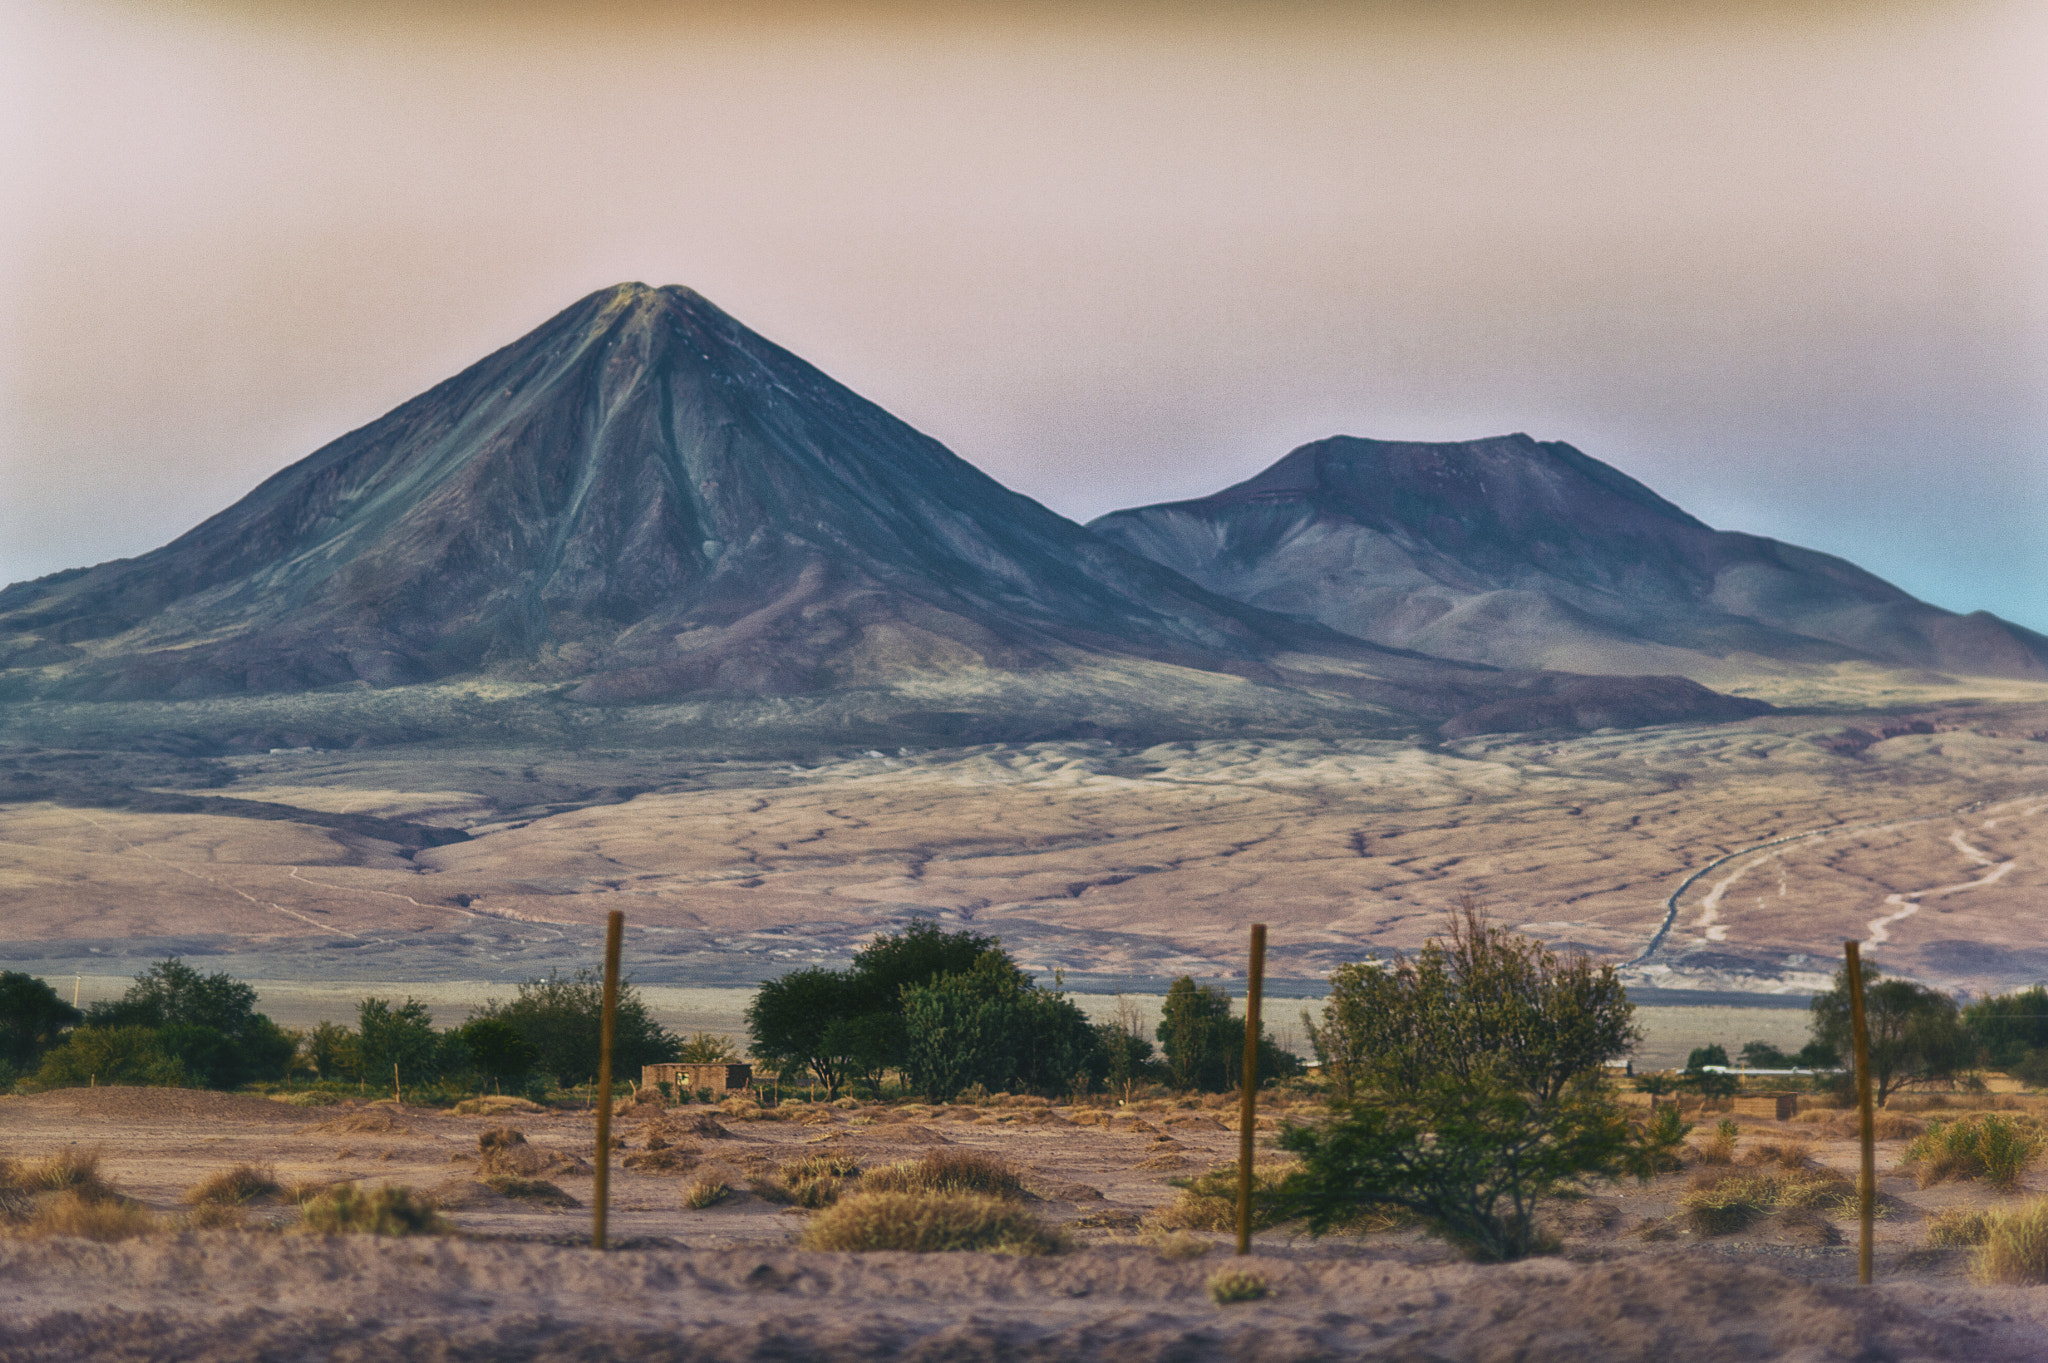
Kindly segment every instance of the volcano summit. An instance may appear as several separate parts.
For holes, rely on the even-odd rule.
[[[553,699],[583,707],[666,701],[693,695],[793,696],[948,679],[1035,676],[1133,660],[1251,683],[1241,703],[1252,720],[1272,697],[1407,723],[1484,711],[1485,726],[1727,717],[1754,709],[1670,677],[1591,681],[1552,673],[1508,672],[1393,650],[1219,596],[1011,491],[687,290],[630,284],[598,292],[454,378],[277,474],[238,503],[156,552],[10,587],[0,595],[0,689],[16,700],[172,702],[483,677],[552,687]]]

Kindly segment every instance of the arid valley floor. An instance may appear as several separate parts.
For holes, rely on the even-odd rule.
[[[1264,1301],[1215,1306],[1204,1283],[1228,1258],[1227,1236],[1157,1229],[1158,1214],[1180,1195],[1167,1181],[1234,1156],[1233,1110],[1171,1100],[1105,1109],[1021,1102],[939,1108],[788,1104],[778,1109],[633,1109],[621,1121],[611,1256],[587,1249],[593,1135],[588,1113],[507,1110],[468,1116],[372,1103],[301,1108],[261,1098],[163,1090],[102,1089],[0,1099],[8,1152],[21,1158],[98,1147],[103,1175],[162,1219],[164,1230],[121,1242],[0,1239],[0,1359],[676,1359],[911,1358],[1695,1360],[2036,1359],[2048,1316],[2042,1290],[1973,1285],[1966,1250],[1928,1246],[1929,1220],[1946,1207],[2010,1202],[1968,1182],[1923,1188],[1896,1166],[1903,1139],[1882,1141],[1876,1287],[1855,1287],[1854,1226],[1838,1209],[1774,1214],[1730,1235],[1700,1235],[1675,1204],[1702,1166],[1555,1204],[1560,1253],[1510,1266],[1474,1267],[1409,1229],[1313,1241],[1286,1227],[1260,1233],[1250,1265],[1272,1288]],[[984,1151],[1022,1170],[1032,1211],[1064,1228],[1072,1248],[1050,1257],[817,1253],[794,1246],[809,1214],[750,1192],[789,1160],[825,1152],[870,1169],[937,1149]],[[244,1228],[178,1229],[187,1188],[241,1161],[269,1165],[285,1185],[352,1179],[432,1190],[458,1230],[438,1239],[293,1234],[294,1211],[273,1199],[249,1205]],[[1807,1169],[1854,1170],[1851,1115],[1821,1109],[1784,1123],[1744,1119],[1736,1168],[1783,1151]],[[498,1195],[478,1181],[479,1135],[507,1122],[522,1130],[532,1168],[582,1206],[548,1206]],[[730,1182],[734,1195],[701,1211],[685,1206],[684,1189],[709,1174]],[[652,1136],[668,1141],[650,1168]]]

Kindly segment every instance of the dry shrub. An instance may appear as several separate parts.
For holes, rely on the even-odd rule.
[[[1936,1120],[1907,1148],[1901,1163],[1915,1168],[1917,1183],[1922,1189],[1949,1179],[1983,1181],[2002,1193],[2015,1191],[2020,1176],[2041,1151],[2042,1139],[2031,1118],[2012,1118],[1983,1113],[1951,1121]]]
[[[1018,1200],[1024,1196],[1022,1179],[1015,1167],[998,1157],[971,1150],[939,1149],[917,1160],[892,1165],[869,1172],[862,1181],[864,1192],[918,1194],[925,1193],[973,1193]]]
[[[1973,1259],[1973,1270],[1982,1281],[1993,1283],[2027,1285],[2048,1283],[2048,1201],[2036,1200],[2016,1210],[1990,1213],[1985,1238]]]
[[[1795,1140],[1784,1142],[1764,1141],[1743,1154],[1743,1162],[1754,1165],[1776,1164],[1787,1170],[1799,1170],[1805,1168],[1809,1159],[1811,1147],[1808,1142]]]
[[[1177,1201],[1153,1213],[1153,1222],[1163,1228],[1209,1231],[1234,1231],[1237,1223],[1238,1172],[1235,1163],[1218,1167],[1192,1179],[1174,1180],[1181,1192]],[[1267,1229],[1281,1221],[1280,1194],[1292,1165],[1261,1165],[1253,1164],[1251,1224],[1253,1230]],[[1361,1210],[1361,1215],[1382,1211],[1376,1207]]]
[[[15,1186],[31,1192],[69,1192],[88,1202],[109,1201],[116,1196],[113,1187],[100,1173],[101,1149],[69,1147],[32,1164],[15,1166]]]
[[[706,1209],[726,1200],[731,1194],[730,1185],[722,1179],[707,1176],[694,1183],[685,1194],[684,1201],[686,1206],[694,1210]]]
[[[807,1226],[802,1243],[808,1249],[845,1252],[888,1251],[928,1252],[977,1251],[1029,1255],[1055,1253],[1065,1246],[1058,1234],[1007,1199],[978,1192],[861,1192],[819,1213]]]
[[[650,1139],[646,1150],[629,1154],[623,1160],[623,1167],[645,1173],[681,1173],[693,1168],[699,1161],[700,1153],[696,1147],[669,1143],[657,1135]]]
[[[1222,1269],[1211,1276],[1207,1284],[1208,1293],[1215,1304],[1222,1305],[1259,1300],[1267,1296],[1270,1290],[1264,1277],[1249,1271],[1237,1269]]]
[[[1844,1197],[1854,1199],[1854,1184],[1839,1172],[1817,1167],[1775,1175],[1732,1172],[1702,1173],[1678,1201],[1694,1231],[1703,1235],[1722,1235],[1742,1230],[1758,1218],[1778,1210],[1841,1207]]]
[[[480,1153],[487,1155],[499,1150],[507,1149],[528,1143],[522,1131],[508,1125],[502,1125],[485,1129],[478,1137],[478,1145]]]
[[[183,1199],[188,1204],[236,1207],[256,1199],[282,1196],[284,1189],[276,1180],[274,1168],[243,1163],[212,1176],[187,1190]]]
[[[402,1185],[387,1185],[366,1193],[353,1183],[341,1183],[327,1188],[302,1205],[302,1228],[306,1233],[323,1234],[359,1233],[392,1236],[447,1233],[451,1229],[429,1200]]]
[[[140,1205],[123,1199],[89,1196],[76,1188],[65,1190],[38,1207],[28,1221],[14,1230],[16,1235],[33,1238],[64,1236],[109,1241],[124,1239],[158,1229],[158,1218]]]
[[[755,1191],[772,1201],[814,1210],[832,1205],[839,1199],[849,1182],[859,1177],[861,1170],[857,1161],[845,1155],[814,1155],[782,1165],[775,1179],[756,1180],[753,1185]]]
[[[188,1229],[247,1229],[248,1223],[240,1204],[223,1204],[211,1202],[200,1202],[181,1217],[181,1223]]]
[[[575,1207],[581,1205],[580,1201],[552,1182],[509,1176],[496,1176],[484,1180],[486,1186],[506,1197],[556,1207]]]
[[[1873,1114],[1872,1132],[1874,1140],[1887,1140],[1917,1137],[1926,1130],[1926,1123],[1912,1117],[1889,1111],[1880,1111]],[[1860,1134],[1860,1121],[1852,1116],[1848,1123],[1847,1134],[1853,1136]]]
[[[532,1180],[551,1173],[582,1173],[591,1171],[588,1163],[575,1155],[560,1151],[536,1147],[528,1143],[523,1133],[509,1126],[488,1128],[479,1135],[478,1143],[482,1156],[479,1165],[479,1178],[486,1182],[496,1179]]]
[[[1723,1119],[1717,1124],[1714,1134],[1704,1143],[1694,1147],[1695,1156],[1702,1164],[1724,1166],[1732,1163],[1739,1134],[1739,1128],[1733,1120]]]
[[[410,1130],[388,1110],[381,1108],[372,1108],[367,1110],[351,1112],[312,1127],[308,1130],[320,1132],[382,1134],[405,1134]]]
[[[1929,1223],[1927,1241],[1928,1245],[1937,1247],[1982,1245],[1987,1238],[1993,1213],[1980,1209],[1964,1207],[1951,1207],[1937,1214]]]
[[[1176,1261],[1193,1259],[1205,1256],[1214,1246],[1210,1240],[1183,1230],[1169,1230],[1153,1225],[1147,1227],[1145,1234],[1146,1243],[1163,1258]]]

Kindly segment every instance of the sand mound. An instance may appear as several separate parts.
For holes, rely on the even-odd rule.
[[[123,1244],[0,1242],[0,1280],[9,1283],[9,1310],[0,1317],[0,1358],[205,1358],[221,1363],[292,1357],[483,1359],[753,1360],[796,1357],[1184,1360],[1405,1359],[1604,1363],[1680,1357],[1691,1363],[1913,1359],[1999,1363],[2036,1357],[2044,1305],[1975,1288],[1860,1291],[1684,1253],[1602,1264],[1548,1260],[1493,1267],[1275,1253],[1243,1261],[1273,1287],[1267,1300],[1218,1308],[1204,1293],[1211,1262],[1168,1261],[1135,1246],[1023,1261],[995,1256],[648,1250],[609,1254],[508,1242],[407,1242],[191,1233]]]
[[[318,1108],[300,1108],[254,1096],[191,1089],[102,1086],[64,1089],[29,1096],[0,1098],[0,1114],[12,1112],[41,1117],[69,1117],[92,1122],[144,1123],[209,1121],[301,1127],[323,1115]]]

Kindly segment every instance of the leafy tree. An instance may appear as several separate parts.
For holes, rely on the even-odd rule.
[[[1289,1184],[1289,1199],[1317,1235],[1343,1223],[1366,1203],[1408,1208],[1434,1231],[1480,1259],[1515,1259],[1541,1247],[1533,1215],[1541,1200],[1589,1175],[1646,1174],[1670,1156],[1668,1124],[1635,1126],[1601,1089],[1598,1070],[1638,1040],[1629,1001],[1612,967],[1595,967],[1580,954],[1562,958],[1540,944],[1491,927],[1469,903],[1452,916],[1448,932],[1412,956],[1345,972],[1346,1005],[1325,1011],[1319,1048],[1343,1048],[1352,1095],[1334,1099],[1328,1122],[1284,1128],[1281,1144],[1301,1156],[1301,1169]]]
[[[72,1031],[63,1044],[45,1054],[35,1080],[46,1087],[82,1086],[88,1083],[176,1087],[185,1085],[189,1079],[179,1061],[165,1052],[157,1029],[143,1026],[81,1027]]]
[[[366,997],[358,1005],[357,1046],[361,1075],[364,1080],[381,1084],[391,1077],[395,1066],[401,1079],[416,1082],[433,1078],[440,1074],[438,1060],[439,1042],[427,1004],[409,996],[395,1007],[389,999]]]
[[[740,1060],[740,1054],[727,1038],[715,1033],[700,1031],[692,1034],[678,1049],[677,1058],[680,1062],[706,1064],[729,1063]]]
[[[1740,1051],[1740,1061],[1746,1067],[1760,1069],[1786,1068],[1792,1065],[1794,1059],[1772,1043],[1759,1040],[1753,1040],[1743,1045]]]
[[[1704,1047],[1694,1048],[1689,1054],[1685,1069],[1689,1072],[1698,1072],[1710,1065],[1726,1067],[1729,1063],[1729,1058],[1725,1048],[1718,1044],[1710,1044]]]
[[[1171,983],[1162,1008],[1162,1019],[1155,1033],[1164,1052],[1169,1082],[1178,1089],[1223,1092],[1238,1087],[1242,1079],[1245,1038],[1245,1019],[1231,1016],[1231,997],[1221,988],[1196,985],[1191,977],[1183,976]],[[1259,1046],[1259,1071],[1261,1082],[1301,1072],[1300,1061],[1273,1041],[1269,1034],[1262,1034]]]
[[[473,1016],[500,1020],[511,1027],[538,1052],[537,1068],[566,1087],[594,1078],[598,1067],[602,1016],[602,978],[586,968],[567,980],[552,971],[546,979],[529,979],[518,986],[517,998],[508,1003],[489,1001]],[[643,1066],[673,1059],[676,1039],[653,1020],[631,980],[619,982],[614,1031],[614,1074],[633,1075]]]
[[[539,1060],[539,1051],[517,1030],[499,1018],[479,1017],[470,1020],[459,1031],[472,1063],[481,1075],[502,1087],[518,1087]]]
[[[2048,1048],[2048,988],[2038,984],[2028,989],[1978,1000],[1962,1010],[1963,1021],[1982,1048],[1990,1067],[2010,1072],[2035,1051]]]
[[[753,1055],[787,1077],[808,1068],[830,1096],[835,1096],[847,1079],[852,1060],[847,1051],[855,1040],[846,1024],[852,1012],[853,993],[847,973],[819,967],[796,970],[760,985],[745,1012]]]
[[[255,988],[222,972],[205,975],[172,956],[144,970],[119,1000],[94,1004],[86,1014],[86,1027],[111,1030],[139,1027],[156,1031],[159,1050],[182,1067],[188,1081],[215,1088],[231,1088],[257,1078],[283,1077],[297,1048],[285,1031],[255,1009]]]
[[[1900,1089],[1917,1084],[1946,1082],[1974,1062],[1978,1048],[1952,997],[1909,980],[1880,977],[1876,966],[1866,962],[1862,966],[1871,1073],[1879,1105]],[[1854,1055],[1848,976],[1846,964],[1835,973],[1833,989],[1814,998],[1810,1006],[1814,1041],[1845,1055]]]
[[[1021,983],[1023,975],[1003,950],[999,938],[965,930],[949,933],[930,920],[917,920],[896,933],[875,938],[854,955],[849,973],[848,1011],[854,1015],[885,1013],[900,1015],[902,990],[930,983],[941,975],[966,973],[983,965],[984,957],[997,957]]]
[[[1687,1087],[1705,1096],[1716,1097],[1732,1095],[1739,1087],[1739,1081],[1735,1076],[1724,1073],[1708,1073],[1706,1066],[1727,1066],[1729,1062],[1725,1048],[1716,1043],[1691,1050],[1681,1081]]]
[[[969,971],[944,974],[927,984],[903,990],[904,1014],[909,1041],[904,1067],[907,1081],[933,1101],[946,1101],[976,1083],[990,1089],[1057,1093],[1090,1083],[1100,1068],[1096,1032],[1084,1013],[1062,992],[1041,990],[1000,950],[983,952]]]
[[[320,1079],[330,1081],[361,1074],[360,1059],[355,1034],[349,1029],[324,1019],[304,1037],[301,1046],[302,1056]]]
[[[59,1044],[65,1031],[81,1022],[84,1014],[61,998],[46,981],[22,972],[0,971],[0,1062],[20,1071],[34,1066],[44,1052]]]
[[[1121,1092],[1127,1100],[1136,1083],[1154,1069],[1154,1044],[1140,1033],[1140,1019],[1136,1006],[1119,994],[1117,1018],[1096,1026],[1096,1048],[1101,1058],[1102,1077],[1113,1091]]]

